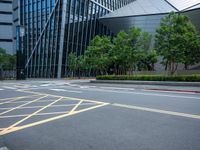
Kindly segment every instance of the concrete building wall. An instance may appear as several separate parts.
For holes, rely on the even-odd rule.
[[[13,50],[15,54],[16,52],[16,26],[20,24],[19,22],[20,22],[19,16],[20,18],[19,13],[19,1],[17,0],[13,0],[12,8],[13,12],[13,17],[12,15],[13,23],[12,31],[13,33]]]
[[[12,0],[0,0],[0,47],[7,50],[5,51],[10,54],[14,54],[13,47],[13,39],[12,24],[13,26],[12,19],[13,21],[12,16]]]

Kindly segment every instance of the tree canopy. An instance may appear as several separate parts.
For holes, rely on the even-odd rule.
[[[190,65],[194,65],[196,63],[200,62],[200,37],[195,27],[191,22],[187,16],[182,15],[171,12],[168,16],[164,17],[161,21],[160,27],[156,31],[157,33],[155,37],[155,48],[157,52],[161,57],[162,55],[162,63],[166,65],[166,68],[171,72],[169,73],[174,74],[177,69],[179,63],[185,64],[185,68]]]
[[[16,56],[14,55],[7,54],[5,49],[1,48],[0,49],[0,69],[3,70],[1,69],[6,70],[13,70],[15,68],[16,62]]]

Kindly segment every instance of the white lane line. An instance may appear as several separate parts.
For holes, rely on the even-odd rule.
[[[78,93],[82,93],[82,91],[75,91],[62,89],[51,89],[49,90],[61,92],[65,92]]]
[[[175,95],[160,94],[162,93],[159,94],[155,93],[147,93],[131,91],[118,91],[110,90],[96,89],[95,88],[91,89],[87,88],[89,89],[81,89],[84,90],[90,91],[105,92],[109,92],[118,93],[131,94],[140,95],[151,96],[166,97],[178,98],[191,99],[200,99],[200,97],[187,96]],[[73,89],[78,89],[74,87],[73,87]]]
[[[0,91],[4,90],[5,89],[0,89]]]
[[[190,92],[185,92],[171,91],[163,91],[159,90],[161,91],[157,90],[144,90],[146,89],[142,90],[143,91],[148,92],[148,91],[153,92],[157,93],[155,92],[162,93],[171,93],[180,94],[178,93],[187,94],[193,94],[193,95],[198,93]]]
[[[116,90],[114,89],[119,90],[136,90],[133,88],[126,88],[114,87],[101,87],[99,88],[106,89],[111,89]]]
[[[53,85],[51,84],[43,84],[39,86],[44,87],[45,87]]]
[[[10,150],[6,147],[0,147],[0,150]]]
[[[195,119],[200,119],[200,115],[189,114],[185,113],[170,111],[169,111],[158,109],[143,107],[136,106],[132,105],[128,105],[115,103],[111,105],[113,105],[114,106],[126,108],[130,109],[139,110],[150,112],[158,113],[163,114],[171,115],[174,116],[185,117]]]
[[[6,86],[1,86],[4,88],[9,89],[13,89],[11,90],[17,89],[17,88]]]

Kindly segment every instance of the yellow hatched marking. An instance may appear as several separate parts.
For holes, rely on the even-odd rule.
[[[0,114],[1,115],[5,114],[19,108],[27,105],[37,101],[48,96],[49,95],[44,95],[46,96],[41,97],[26,103],[13,108],[9,110],[5,111],[1,113]]]
[[[0,101],[9,100],[16,99],[16,98],[20,99],[30,97],[34,97],[39,95],[37,94],[33,95],[30,95],[26,96],[16,97],[6,98],[0,99]],[[40,93],[40,95],[41,95],[41,94]]]
[[[69,116],[77,114],[83,112],[101,107],[102,107],[109,104],[110,103],[107,103],[91,100],[82,99],[70,97],[62,97],[60,96],[43,93],[33,92],[21,90],[16,90],[18,91],[30,93],[35,94],[38,96],[44,95],[44,96],[29,102],[24,104],[17,107],[12,108],[0,114],[1,115],[14,110],[17,109],[30,108],[42,108],[37,111],[31,114],[26,114],[11,116],[0,116],[1,117],[25,117],[25,118],[18,121],[12,125],[6,128],[1,128],[4,130],[1,130],[0,135],[4,135],[10,133],[27,128],[45,123],[59,119]],[[40,111],[41,111],[48,107],[56,107],[67,106],[65,105],[52,105],[62,99],[64,99],[78,101],[78,103],[74,104],[67,104],[73,106],[74,106],[70,111],[62,112],[58,112],[40,113]],[[53,114],[59,114],[61,115],[39,121],[25,125],[21,126],[17,126],[21,123],[34,116],[46,115],[50,115]],[[41,99],[47,97],[47,96],[51,96],[60,99],[58,99],[51,103],[45,106],[34,106],[26,107],[26,105],[27,105],[40,100]],[[94,106],[76,111],[76,109],[81,105],[96,105]],[[89,102],[87,103],[82,103],[84,102]]]
[[[70,111],[63,111],[61,112],[54,112],[44,113],[40,113],[33,115],[36,116],[48,115],[55,114],[63,114],[68,112]],[[0,120],[2,118],[11,118],[24,117],[31,115],[32,114],[23,114],[21,115],[6,116],[0,116]],[[4,129],[5,129],[5,128],[4,127]]]
[[[73,106],[77,104],[62,104],[60,105],[53,105],[49,107],[64,107],[67,106],[65,107],[69,106]],[[28,106],[26,107],[21,107],[17,109],[23,109],[36,108],[41,108],[45,106]],[[0,110],[8,110],[13,108],[14,107],[11,107],[7,108],[0,108]],[[85,104],[80,104],[83,105],[93,105],[96,103],[83,103]],[[62,99],[61,101],[63,101]],[[1,115],[0,117],[1,119]]]
[[[30,118],[36,114],[47,108],[57,102],[61,100],[62,98],[62,97],[58,99],[53,102],[38,110],[24,118],[10,126],[6,129],[2,131],[3,133],[7,131],[8,130],[9,130],[18,125],[26,120]]]
[[[0,105],[1,105],[14,102],[20,99],[27,98],[31,97],[30,98],[36,97],[38,96],[30,96],[26,97],[18,97],[12,98],[12,100],[7,101],[3,100],[6,102],[1,102]]]
[[[74,110],[73,112],[69,113],[68,113],[54,117],[47,119],[39,121],[25,125],[19,127],[15,127],[9,130],[4,131],[0,132],[0,135],[4,135],[10,133],[20,130],[31,127],[42,124],[52,121],[54,121],[65,117],[70,116],[83,112],[94,109],[108,105],[110,103],[105,103],[95,106],[84,109],[77,111]]]

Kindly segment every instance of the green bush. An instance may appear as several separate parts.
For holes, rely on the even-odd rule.
[[[158,75],[109,75],[97,76],[96,79],[99,80],[133,80],[150,81],[176,81],[193,82],[200,82],[200,74],[196,74],[198,75],[180,75],[174,76]]]

